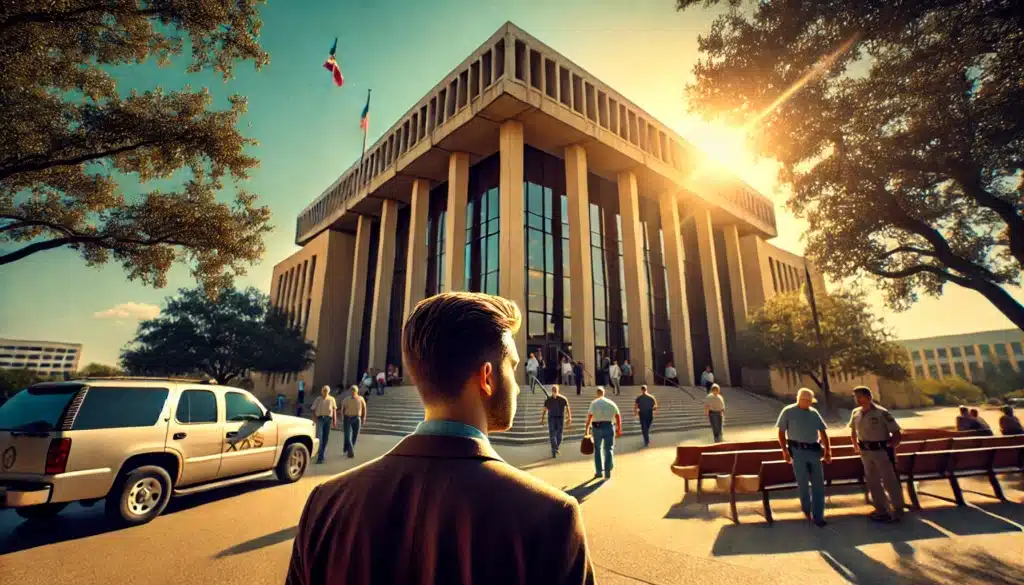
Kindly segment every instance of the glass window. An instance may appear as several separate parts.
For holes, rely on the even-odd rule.
[[[183,424],[191,424],[214,423],[218,421],[217,402],[214,393],[208,390],[186,390],[181,395],[176,411],[176,420]]]
[[[55,429],[68,404],[74,395],[80,390],[81,386],[73,385],[53,388],[38,388],[24,389],[17,393],[0,407],[0,430],[24,430],[49,431]]]
[[[531,312],[528,315],[528,337],[533,338],[543,338],[545,333],[544,318],[543,313]]]
[[[164,408],[169,391],[164,388],[94,387],[90,387],[87,392],[81,407],[74,421],[73,430],[84,430],[151,426],[155,424]]]
[[[915,367],[916,375],[918,377],[924,377],[924,371],[923,367],[919,365]]]
[[[995,351],[997,356],[1002,357],[1007,357],[1008,355],[1007,348],[1006,344],[994,344]]]
[[[563,340],[571,340],[572,336],[571,318],[563,318]]]
[[[1011,345],[1014,354],[1021,354],[1022,352],[1022,346],[1021,342],[1012,342]]]
[[[595,320],[595,345],[599,347],[603,347],[608,345],[607,332],[607,322],[600,320]]]
[[[980,353],[981,357],[987,359],[991,354],[991,347],[987,344],[979,344],[978,346]]]
[[[954,347],[949,351],[951,351],[951,355],[954,357],[961,357],[962,353],[961,352],[961,348],[959,347]]]
[[[973,356],[976,355],[974,346],[965,346],[964,349],[965,355],[969,356]]]
[[[924,353],[925,353],[925,357],[928,359],[934,358],[935,357],[934,350],[932,349],[926,349]]]
[[[946,358],[947,356],[947,352],[945,348],[940,348],[936,349],[938,357],[942,358]]]
[[[954,364],[954,368],[957,375],[961,377],[966,377],[966,373],[963,364],[958,362]]]
[[[944,376],[949,376],[951,373],[950,369],[948,364],[941,364],[941,369],[943,377]]]
[[[492,235],[487,238],[487,260],[486,267],[488,273],[499,269],[499,240],[498,235]]]
[[[225,394],[226,416],[226,421],[233,421],[258,420],[263,417],[263,409],[256,403],[246,395],[238,392],[228,392]]]

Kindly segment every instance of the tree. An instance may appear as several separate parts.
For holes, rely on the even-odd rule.
[[[870,373],[894,380],[905,380],[909,375],[905,351],[890,339],[882,320],[873,315],[863,293],[858,291],[840,291],[826,295],[816,295],[821,329],[821,344],[817,338],[811,310],[803,295],[795,292],[775,295],[748,317],[747,329],[739,333],[737,346],[740,359],[749,367],[791,369],[812,379],[820,390],[826,391],[820,374],[824,364],[832,374],[840,372],[857,376]],[[832,397],[825,391],[826,408],[831,407]]]
[[[208,375],[222,385],[253,371],[272,373],[295,373],[305,370],[312,362],[315,348],[305,340],[301,331],[290,324],[288,316],[270,306],[269,298],[254,288],[244,290],[224,289],[212,300],[201,287],[182,289],[177,297],[168,299],[166,307],[157,318],[141,322],[135,340],[121,354],[122,365],[129,372],[140,375]]]
[[[807,253],[823,271],[837,281],[865,273],[877,281],[890,308],[906,310],[922,293],[938,297],[948,282],[976,291],[1024,330],[1024,308],[1006,289],[1019,283],[1024,260],[1024,224],[1021,174],[1024,162],[1024,87],[1019,73],[1024,57],[1024,22],[1018,0],[994,0],[985,2],[850,0],[807,2],[729,0],[730,8],[698,42],[704,56],[693,69],[697,80],[687,88],[691,103],[704,114],[744,124],[757,151],[781,162],[780,182],[793,188],[788,207],[809,223]],[[720,0],[677,0],[677,9],[720,4]]]
[[[44,381],[44,377],[34,370],[22,368],[16,369],[0,369],[0,405],[21,390],[37,383]]]
[[[74,374],[74,377],[83,378],[98,378],[124,376],[124,371],[117,367],[93,362],[89,364]]]
[[[71,0],[60,2],[21,0],[0,5],[0,196],[0,244],[20,244],[15,250],[0,254],[0,267],[47,250],[66,247],[77,250],[90,266],[114,259],[122,264],[129,277],[157,287],[165,286],[167,269],[177,261],[189,264],[195,277],[212,291],[221,288],[263,254],[262,235],[269,230],[270,209],[256,206],[256,196],[239,188],[231,206],[215,200],[226,174],[238,183],[259,161],[243,151],[256,142],[241,135],[234,127],[247,106],[244,96],[232,95],[229,110],[213,111],[208,90],[119,92],[110,67],[154,59],[163,66],[182,53],[187,36],[193,53],[188,72],[212,70],[229,79],[238,60],[253,61],[257,69],[270,60],[257,41],[261,25],[257,5],[264,0]],[[118,178],[144,182],[180,176],[185,184],[177,191],[154,190],[129,199],[120,190]]]

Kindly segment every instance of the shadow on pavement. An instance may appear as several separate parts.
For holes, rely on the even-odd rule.
[[[55,518],[41,522],[25,522],[11,510],[4,511],[0,516],[0,546],[0,555],[11,553],[56,543],[90,537],[122,529],[113,525],[106,520],[104,502],[98,502],[90,508],[74,503]],[[172,498],[162,516],[168,515],[187,510],[203,505],[232,498],[277,485],[276,481],[254,481],[188,496]]]
[[[961,551],[944,554],[940,551],[930,554],[928,559],[919,557],[910,545],[901,543],[907,549],[897,550],[899,557],[892,566],[877,561],[856,548],[829,548],[818,552],[837,574],[853,584],[880,584],[947,585],[951,584],[966,585],[982,584],[991,585],[1024,585],[1024,565],[999,558],[985,551],[976,549],[967,552]]]
[[[563,490],[569,495],[575,498],[579,503],[583,503],[585,499],[602,486],[603,486],[606,480],[594,478],[586,481],[572,488]]]
[[[298,526],[295,526],[272,533],[238,544],[216,554],[214,558],[222,558],[249,552],[291,540],[296,536]]]

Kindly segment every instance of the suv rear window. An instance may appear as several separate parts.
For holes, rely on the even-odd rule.
[[[82,430],[153,426],[156,422],[164,407],[169,391],[164,388],[98,387],[90,387],[73,425],[72,430]]]
[[[23,390],[15,395],[0,407],[0,430],[49,431],[56,429],[58,423],[68,404],[81,387],[73,385],[53,388],[32,388]]]

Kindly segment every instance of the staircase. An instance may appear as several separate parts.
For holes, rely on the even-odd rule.
[[[423,418],[424,411],[415,388],[411,386],[389,387],[384,396],[373,395],[367,398],[368,412],[366,423],[361,429],[362,433],[404,435],[411,433]],[[682,390],[668,386],[648,386],[660,404],[651,432],[666,432],[710,428],[703,412],[704,389],[693,387]],[[525,386],[518,396],[518,406],[512,427],[508,431],[490,436],[494,444],[523,444],[548,442],[547,424],[539,424],[545,395],[539,387],[534,394]],[[774,423],[783,404],[776,400],[760,396],[735,388],[722,388],[722,394],[726,404],[726,428],[733,426]],[[593,387],[584,388],[582,395],[577,396],[574,389],[562,394],[569,400],[573,421],[571,431],[565,434],[566,439],[581,438],[588,408],[595,396]],[[625,435],[640,435],[639,421],[633,416],[633,405],[640,388],[623,386],[621,395],[605,394],[610,399],[615,401],[623,415],[623,431]]]

